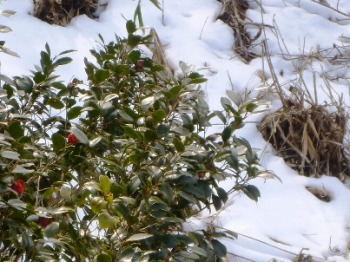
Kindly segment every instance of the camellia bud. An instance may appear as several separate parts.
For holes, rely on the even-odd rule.
[[[197,172],[197,176],[200,180],[201,179],[205,178],[206,174],[206,172],[204,171],[199,171]]]
[[[135,63],[135,69],[138,71],[143,71],[144,69],[144,60],[137,60]]]
[[[43,217],[39,217],[38,222],[37,222],[42,228],[46,228],[48,225],[52,223],[53,219],[51,218]]]
[[[67,139],[68,143],[73,144],[78,144],[80,142],[78,138],[72,133],[70,133],[69,135],[68,133]]]
[[[25,190],[26,185],[24,181],[25,180],[19,179],[18,179],[12,184],[11,189],[17,192],[18,195],[22,195],[22,194]]]

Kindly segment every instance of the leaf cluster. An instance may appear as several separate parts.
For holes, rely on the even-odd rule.
[[[84,84],[75,78],[68,84],[62,83],[54,72],[56,68],[70,62],[71,58],[66,56],[72,49],[53,57],[47,44],[41,54],[41,62],[29,76],[19,76],[11,78],[1,75],[2,85],[0,92],[0,256],[1,260],[20,259],[42,261],[47,260],[76,261],[212,261],[226,257],[226,247],[219,241],[219,237],[234,238],[233,234],[212,230],[185,232],[182,228],[182,223],[195,214],[205,209],[220,210],[228,200],[230,193],[241,190],[255,201],[260,195],[259,190],[248,182],[259,175],[260,170],[257,156],[247,140],[235,137],[234,132],[243,126],[245,117],[256,109],[257,101],[243,101],[238,94],[228,92],[228,98],[222,98],[222,111],[210,111],[199,84],[206,81],[200,74],[182,64],[183,76],[178,79],[169,79],[164,72],[163,67],[144,54],[140,46],[149,46],[151,36],[138,35],[136,25],[129,20],[126,25],[129,37],[106,43],[100,35],[101,43],[99,48],[91,51],[96,61],[84,60],[88,83]],[[26,182],[26,191],[20,196],[11,189],[11,183],[20,178]],[[226,179],[232,179],[232,188],[227,192],[221,187],[219,182]],[[223,132],[209,133],[214,124],[221,127]],[[75,137],[80,143],[71,143],[65,138],[69,135]]]

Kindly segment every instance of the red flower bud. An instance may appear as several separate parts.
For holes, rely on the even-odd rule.
[[[39,218],[37,223],[43,228],[46,228],[51,222],[52,224],[53,219],[52,218],[40,217]]]
[[[197,171],[197,176],[199,179],[203,179],[206,175],[206,172],[204,171]]]
[[[73,144],[78,144],[80,142],[78,138],[72,133],[70,133],[69,135],[68,133],[67,139],[68,143]]]
[[[11,189],[12,189],[17,192],[18,195],[21,195],[25,190],[26,185],[24,181],[25,180],[19,179],[17,180],[11,185]]]
[[[143,71],[144,69],[144,60],[137,60],[135,63],[135,69],[138,71]]]

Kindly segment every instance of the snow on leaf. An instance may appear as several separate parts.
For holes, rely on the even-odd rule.
[[[15,160],[19,160],[19,158],[20,154],[16,152],[7,150],[3,150],[5,151],[1,151],[1,156],[8,159]]]

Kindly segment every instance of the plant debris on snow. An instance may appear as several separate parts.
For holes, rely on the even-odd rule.
[[[249,6],[246,0],[217,0],[223,4],[222,10],[217,18],[221,20],[233,29],[234,33],[234,50],[236,53],[244,62],[249,63],[252,59],[258,56],[250,50],[252,42],[254,42],[258,35],[252,39],[247,31],[245,27],[246,13],[249,7]]]
[[[98,5],[98,0],[34,0],[34,16],[38,17],[38,18],[51,24],[57,24],[63,26],[70,22],[72,18],[76,17],[76,16],[85,14],[89,17],[94,18],[94,13],[97,9]]]
[[[337,177],[343,180],[346,176],[350,175],[349,164],[349,159],[344,149],[343,143],[346,123],[346,119],[344,111],[340,109],[334,112],[329,112],[326,105],[311,104],[309,107],[305,107],[304,101],[291,98],[285,99],[283,107],[273,114],[266,116],[258,126],[259,131],[261,132],[265,140],[271,143],[275,149],[293,169],[306,176],[318,177],[323,174]]]

